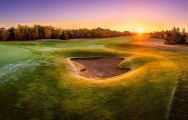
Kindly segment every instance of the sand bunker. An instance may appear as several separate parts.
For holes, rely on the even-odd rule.
[[[79,74],[82,76],[89,78],[96,78],[94,79],[105,78],[112,77],[123,74],[131,70],[129,69],[131,68],[121,68],[117,66],[125,59],[123,58],[119,58],[103,57],[99,57],[97,58],[71,58],[71,60],[74,64],[78,70]]]

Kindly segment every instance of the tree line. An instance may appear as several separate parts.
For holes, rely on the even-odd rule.
[[[109,37],[126,36],[131,35],[131,33],[127,31],[123,32],[115,31],[113,31],[109,29],[98,28],[89,30],[90,29],[69,29],[63,30],[65,29],[60,29],[50,26],[43,26],[39,25],[29,26],[18,25],[17,27],[11,27],[7,29],[5,28],[0,28],[0,41],[25,41],[30,40],[49,39],[60,39],[65,40],[79,38],[100,38]]]
[[[177,27],[173,27],[173,29],[164,31],[160,31],[151,33],[151,37],[156,38],[164,39],[165,40],[164,43],[167,44],[183,44],[185,43],[187,38],[187,34],[185,30],[186,29],[181,29]]]

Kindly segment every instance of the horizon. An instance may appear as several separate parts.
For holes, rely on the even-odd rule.
[[[83,0],[31,0],[28,1],[20,0],[11,1],[13,0],[2,0],[0,3],[0,15],[1,13],[0,27],[6,27],[17,26],[18,24],[31,26],[36,24],[45,25],[50,25],[58,28],[69,29],[77,29],[82,28],[93,29],[98,27],[119,31],[126,31],[137,32],[140,30],[143,32],[150,32],[170,29],[174,26],[187,29],[188,27],[188,16],[185,11],[187,10],[186,6],[188,3],[188,1],[184,0],[157,0],[159,1],[151,0],[107,0],[95,0],[91,1]]]

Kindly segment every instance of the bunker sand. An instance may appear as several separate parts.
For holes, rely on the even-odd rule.
[[[96,78],[94,79],[107,78],[117,76],[125,73],[131,70],[129,69],[131,68],[121,68],[118,66],[124,59],[125,58],[120,58],[104,57],[98,57],[96,58],[71,58],[71,60],[79,71],[79,74],[82,76],[89,78]]]

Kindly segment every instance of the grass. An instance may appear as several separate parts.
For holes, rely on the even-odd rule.
[[[176,99],[178,95],[179,87],[175,92],[177,95],[173,93],[177,87],[181,77],[187,74],[188,62],[188,55],[148,47],[131,45],[132,37],[122,37],[118,38],[110,38],[86,40],[65,41],[55,40],[28,42],[4,42],[0,43],[0,105],[0,119],[7,120],[59,120],[126,120],[168,120],[176,112],[173,106],[179,103]],[[84,79],[78,76],[75,76],[65,58],[70,57],[96,57],[99,56],[111,56],[128,57],[133,56],[133,59],[121,63],[121,66],[132,66],[134,69],[130,72],[124,75],[103,81],[98,80]],[[183,109],[179,109],[180,116],[184,112]],[[187,103],[181,105],[186,107]]]
[[[10,46],[8,46],[0,45],[0,57],[1,55],[0,59],[1,63],[0,61],[0,66],[2,66],[6,64],[10,64],[14,62],[21,61],[19,60],[24,60],[28,58],[29,58],[30,54],[31,56],[32,54],[29,50],[16,47]]]

